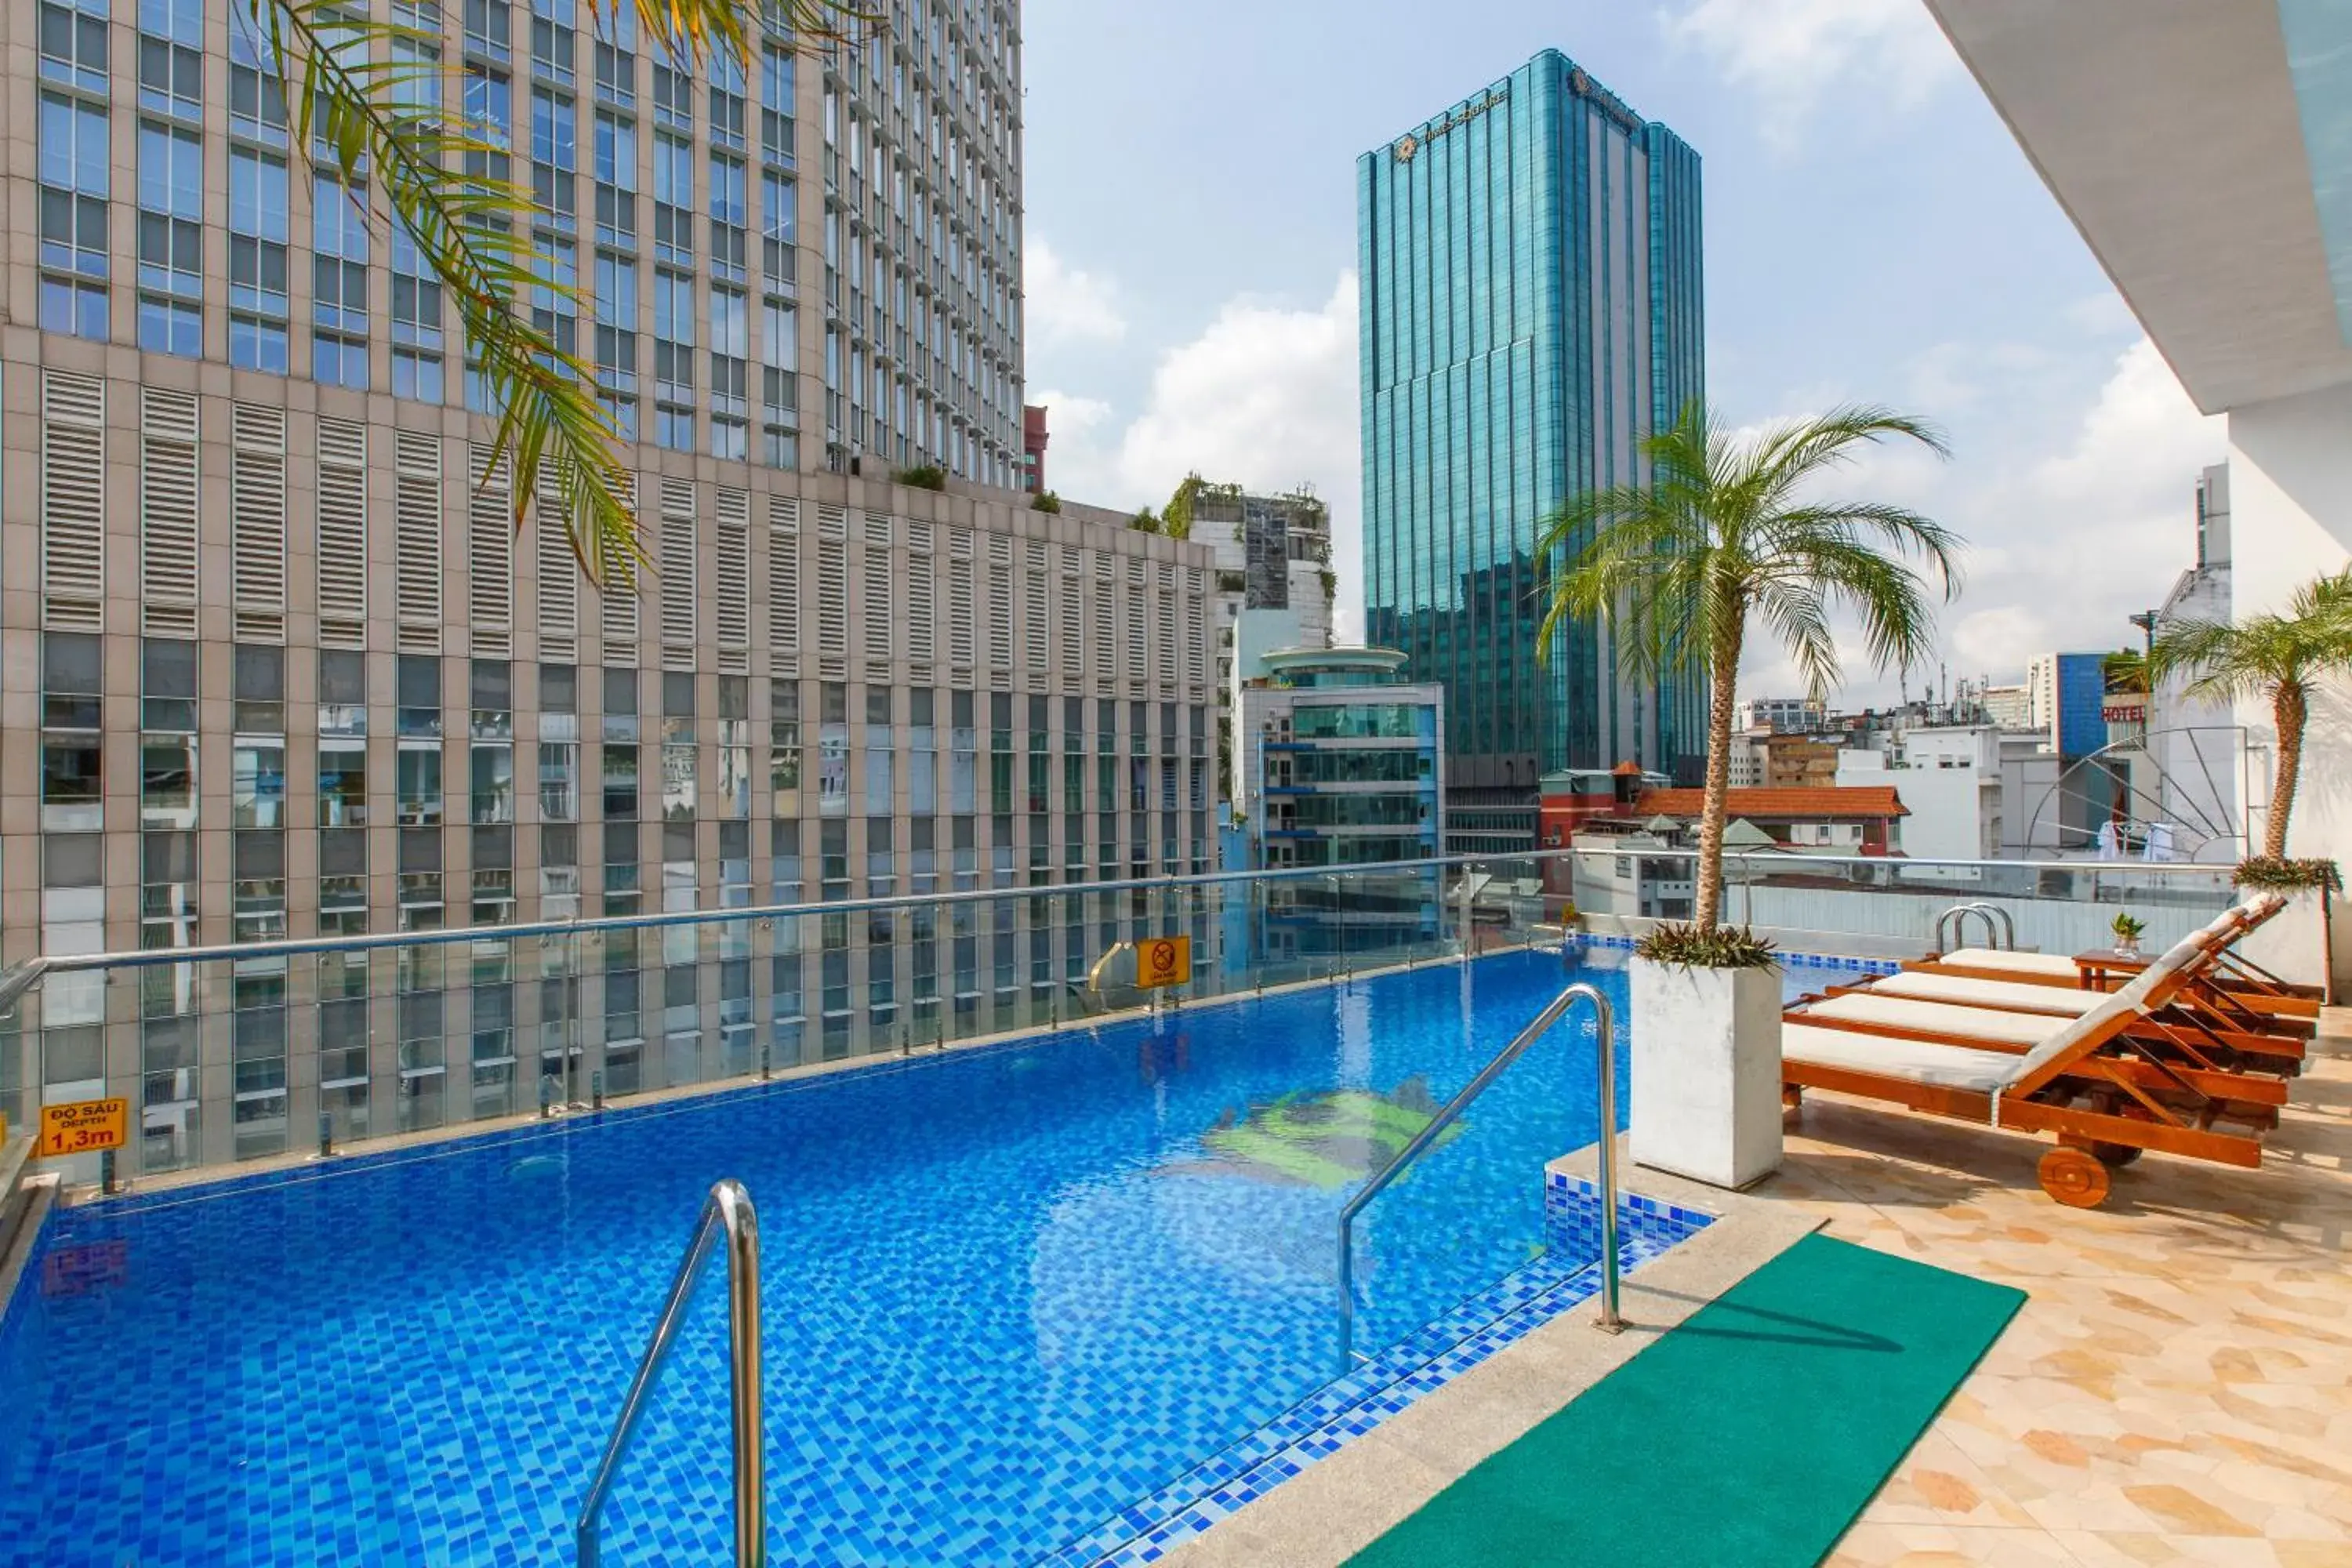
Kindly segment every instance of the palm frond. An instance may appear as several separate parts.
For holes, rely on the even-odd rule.
[[[625,483],[618,432],[598,395],[592,366],[531,320],[530,302],[562,300],[577,318],[587,301],[578,280],[553,279],[529,239],[533,195],[500,173],[512,150],[444,107],[443,98],[459,85],[426,49],[440,40],[398,23],[374,20],[333,0],[257,0],[241,20],[285,90],[290,131],[299,147],[322,146],[346,179],[380,184],[388,211],[455,305],[464,344],[499,416],[489,462],[509,461],[519,529],[536,503],[543,465],[555,464],[555,506],[583,574],[599,588],[631,587],[650,559]],[[654,43],[699,65],[721,49],[748,64],[760,19],[831,40],[876,17],[827,0],[590,0],[592,19],[630,3]]]

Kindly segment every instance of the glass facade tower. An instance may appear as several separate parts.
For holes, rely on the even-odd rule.
[[[1408,652],[1408,678],[1443,683],[1448,709],[1448,835],[1457,849],[1498,848],[1532,833],[1537,781],[1545,771],[1628,762],[1695,783],[1704,753],[1704,680],[1685,678],[1654,691],[1623,678],[1604,626],[1564,626],[1540,663],[1537,638],[1549,566],[1535,552],[1543,520],[1574,493],[1644,478],[1637,443],[1705,395],[1699,157],[1665,126],[1645,121],[1562,55],[1548,49],[1490,87],[1358,160],[1367,625],[1370,640]]]

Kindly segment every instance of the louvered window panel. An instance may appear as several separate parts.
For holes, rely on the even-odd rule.
[[[1096,689],[1099,695],[1111,695],[1116,686],[1115,667],[1118,661],[1115,617],[1114,561],[1108,554],[1097,554],[1095,578],[1090,586],[1095,637],[1091,642]]]
[[[891,552],[887,548],[870,545],[865,550],[861,640],[869,681],[888,683],[892,675],[893,630],[896,613]],[[869,526],[867,538],[874,537]]]
[[[1155,676],[1162,685],[1172,685],[1178,678],[1176,657],[1176,568],[1164,563],[1158,571],[1158,592],[1154,606],[1156,626]]]
[[[367,427],[358,422],[321,417],[317,424],[318,460],[316,478],[316,588],[320,646],[338,649],[364,649],[366,637],[367,590],[366,466]]]
[[[846,678],[847,639],[847,594],[845,546],[839,538],[827,538],[821,533],[817,546],[818,593],[817,647],[820,677],[841,680]]]
[[[928,683],[932,678],[931,668],[936,657],[935,625],[935,563],[930,554],[921,553],[910,557],[907,613],[907,635],[911,679],[917,684]],[[916,525],[928,531],[929,524]]]
[[[929,521],[909,521],[908,524],[908,545],[911,553],[926,555],[932,553],[934,534],[933,526]]]
[[[887,513],[878,514],[869,512],[863,515],[863,540],[867,546],[887,549],[894,543],[894,521]]]
[[[442,549],[444,503],[441,437],[428,433],[399,431],[395,442],[395,616],[398,648],[404,652],[436,654],[440,651],[444,563]]]
[[[695,486],[691,480],[667,479],[662,481],[658,540],[660,630],[663,668],[690,671],[695,668],[697,571]]]
[[[1149,672],[1148,624],[1145,589],[1139,584],[1130,584],[1127,592],[1127,670],[1129,691],[1139,693],[1146,685]]]
[[[552,464],[543,464],[540,471],[537,498],[531,521],[536,566],[537,619],[541,658],[552,663],[573,663],[579,658],[581,576],[565,522],[561,476]]]
[[[950,646],[950,664],[952,671],[968,685],[975,661],[973,586],[973,566],[968,556],[950,559],[949,593]]]
[[[603,664],[617,668],[635,668],[640,662],[642,574],[631,574],[626,580],[608,579],[600,594],[600,637]],[[615,487],[624,503],[635,512],[637,492],[637,478],[633,472],[615,475]]]
[[[722,487],[716,491],[715,520],[715,622],[719,668],[722,673],[741,674],[749,671],[751,638],[751,595],[750,500],[744,490]]]
[[[778,677],[796,679],[800,673],[801,619],[799,504],[795,499],[771,496],[768,505],[769,536],[769,631],[772,672]]]
[[[192,395],[149,386],[142,391],[140,523],[142,626],[151,636],[194,637],[197,635],[199,468],[199,418],[197,399]]]
[[[1204,579],[1202,570],[1196,568],[1186,571],[1185,657],[1188,680],[1197,697],[1205,681],[1205,646]]]
[[[105,383],[96,378],[48,370],[42,381],[41,574],[44,626],[59,629],[99,631],[103,628],[104,564],[104,450]]]
[[[999,689],[1009,688],[1014,661],[1014,610],[1012,572],[1006,565],[992,564],[989,569],[988,647],[985,664],[991,686]]]
[[[231,408],[232,585],[235,635],[238,641],[283,643],[285,637],[286,588],[286,421],[284,410],[238,403]]]
[[[847,513],[845,508],[821,505],[817,509],[817,534],[820,539],[845,540],[847,530]]]
[[[1075,693],[1080,689],[1084,670],[1084,600],[1077,574],[1081,552],[1067,548],[1062,553],[1063,575],[1058,586],[1059,634],[1062,646],[1061,685],[1063,691]]]
[[[478,656],[502,658],[511,657],[513,643],[513,499],[510,461],[502,452],[492,464],[493,447],[477,442],[470,447],[468,471],[467,598],[471,647]]]
[[[971,531],[959,528],[951,528],[949,531],[950,555],[954,558],[971,560],[973,551],[973,542]]]
[[[1047,590],[1048,579],[1045,572],[1038,570],[1026,574],[1024,606],[1027,667],[1041,686],[1049,663],[1050,636],[1050,602]]]

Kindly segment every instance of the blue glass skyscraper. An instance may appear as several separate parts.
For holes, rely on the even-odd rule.
[[[1645,121],[1561,54],[1548,49],[1490,87],[1360,157],[1358,164],[1367,629],[1370,641],[1407,651],[1409,679],[1440,680],[1447,690],[1449,815],[1459,845],[1466,823],[1531,834],[1537,779],[1552,769],[1605,767],[1626,760],[1696,783],[1704,752],[1704,679],[1685,678],[1651,691],[1623,678],[1605,626],[1569,626],[1539,665],[1536,638],[1550,566],[1535,553],[1542,521],[1573,494],[1643,478],[1636,443],[1705,395],[1699,157],[1665,126]]]

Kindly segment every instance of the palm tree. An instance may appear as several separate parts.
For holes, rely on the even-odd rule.
[[[1741,437],[1695,403],[1673,425],[1641,442],[1652,481],[1591,491],[1570,501],[1546,523],[1538,558],[1560,562],[1538,642],[1543,651],[1569,618],[1605,620],[1618,632],[1622,660],[1639,679],[1696,669],[1712,681],[1695,918],[1702,935],[1717,929],[1736,679],[1753,618],[1787,650],[1817,699],[1842,677],[1832,616],[1844,610],[1859,621],[1866,654],[1874,666],[1908,668],[1931,648],[1930,575],[1947,601],[1957,589],[1958,539],[1941,525],[1906,508],[1875,501],[1809,500],[1814,482],[1880,442],[1904,438],[1948,458],[1944,436],[1927,421],[1874,406],[1847,406]]]
[[[532,192],[504,176],[510,151],[499,132],[464,116],[461,78],[441,62],[439,36],[396,21],[377,20],[340,0],[241,0],[235,20],[283,87],[291,136],[358,190],[361,180],[383,190],[384,205],[369,219],[402,228],[455,305],[467,349],[499,416],[493,452],[510,460],[519,529],[538,492],[541,470],[552,465],[555,507],[585,575],[599,587],[632,588],[647,555],[625,480],[617,427],[600,400],[592,367],[554,333],[552,304],[563,299],[573,320],[593,313],[578,279],[556,275],[532,241]],[[763,27],[826,44],[844,43],[876,18],[835,0],[587,0],[581,6],[592,25],[632,9],[648,47],[680,60],[698,78],[715,55],[730,55],[748,67]],[[550,324],[533,319],[535,303]]]
[[[2311,687],[2324,674],[2352,668],[2352,567],[2297,588],[2284,612],[2255,615],[2234,624],[2190,619],[2168,628],[2156,641],[2152,668],[2158,679],[2179,672],[2190,678],[2189,693],[2226,702],[2247,697],[2269,701],[2278,739],[2274,778],[2263,855],[2277,860],[2285,857],[2290,817],[2297,789]]]

